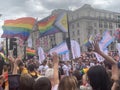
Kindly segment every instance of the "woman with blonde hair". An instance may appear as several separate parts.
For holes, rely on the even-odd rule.
[[[67,76],[63,78],[60,82],[58,88],[58,90],[77,90],[77,83],[78,85],[77,79],[73,76]]]

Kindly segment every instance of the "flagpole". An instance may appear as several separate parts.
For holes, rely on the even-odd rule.
[[[73,70],[73,66],[72,57],[74,56],[72,56],[71,43],[70,30],[69,26],[68,13],[65,14],[67,14],[67,18],[68,30],[68,38],[66,38],[67,45],[69,50],[69,56],[70,54],[69,58],[70,56],[71,66],[71,70]]]
[[[24,42],[24,60],[26,60],[26,39]]]
[[[6,57],[8,57],[8,38],[6,38]]]

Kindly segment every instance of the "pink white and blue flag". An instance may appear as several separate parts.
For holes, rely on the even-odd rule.
[[[102,40],[99,42],[100,46],[103,51],[107,49],[106,48],[114,41],[114,38],[111,36],[109,31],[107,29],[103,34]]]

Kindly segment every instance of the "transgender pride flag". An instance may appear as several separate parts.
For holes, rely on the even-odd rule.
[[[57,46],[51,49],[49,52],[51,55],[53,52],[57,52],[56,53],[61,55],[64,54],[68,53],[69,51],[67,45],[67,43],[65,42],[60,43],[58,46]]]
[[[114,41],[114,38],[111,36],[109,31],[107,29],[103,34],[102,40],[99,42],[100,46],[103,51],[107,49],[106,48]]]
[[[102,39],[99,43],[100,50],[106,54],[107,56],[108,54],[108,48],[107,48],[114,40],[115,39],[111,36],[109,31],[107,29],[103,34]],[[97,53],[95,53],[96,57],[99,62],[103,62],[105,59]]]

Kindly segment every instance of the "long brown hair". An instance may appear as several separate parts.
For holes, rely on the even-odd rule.
[[[77,83],[78,83],[76,78],[73,76],[67,76],[63,78],[60,82],[58,88],[58,90],[76,90],[77,88]]]
[[[20,90],[33,90],[33,85],[35,82],[36,81],[32,78],[33,77],[28,74],[22,74],[20,78]]]

